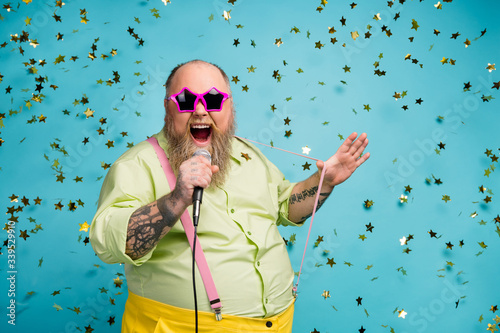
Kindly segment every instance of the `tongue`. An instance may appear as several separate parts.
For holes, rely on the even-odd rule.
[[[210,134],[210,128],[196,129],[194,128],[190,130],[194,138],[201,141],[206,141],[208,138]]]

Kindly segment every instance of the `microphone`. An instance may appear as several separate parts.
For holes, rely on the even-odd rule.
[[[194,188],[193,197],[193,222],[194,226],[197,226],[198,224],[199,217],[200,213],[200,209],[202,201],[203,192],[203,188],[197,186],[197,187]],[[192,157],[198,156],[202,156],[206,158],[210,163],[211,161],[211,156],[210,154],[207,150],[203,149],[198,149],[200,150],[195,151]]]

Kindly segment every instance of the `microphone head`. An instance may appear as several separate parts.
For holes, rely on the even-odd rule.
[[[198,149],[200,150],[196,150],[193,154],[192,157],[198,156],[200,155],[204,157],[210,162],[211,162],[211,156],[209,152],[207,150],[203,149]]]

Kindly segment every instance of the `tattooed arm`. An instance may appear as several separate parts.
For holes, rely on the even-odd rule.
[[[321,175],[317,172],[307,179],[301,182],[296,184],[289,199],[289,220],[293,222],[302,222],[312,215],[315,199],[318,191],[318,187],[320,176]],[[328,197],[333,189],[333,187],[323,184],[320,194],[317,209],[319,209]]]
[[[179,169],[179,173],[174,190],[168,194],[145,206],[139,208],[130,216],[127,232],[127,237],[125,253],[132,259],[135,260],[142,257],[152,250],[157,244],[171,229],[182,214],[191,203],[194,187],[198,186],[204,188],[208,187],[211,180],[212,174],[218,171],[218,166],[211,166],[209,162],[202,156],[197,156],[182,163]]]
[[[318,205],[318,210],[328,197],[335,186],[340,184],[349,178],[355,170],[369,158],[370,153],[362,154],[368,143],[367,135],[364,133],[357,137],[357,133],[355,132],[348,137],[338,149],[337,152],[326,161],[318,161],[317,164],[318,171],[306,180],[296,184],[289,199],[289,219],[294,222],[299,222],[303,221],[312,215],[316,194],[318,190],[319,181],[321,172],[325,168],[325,174],[322,188],[320,190],[320,195]]]
[[[159,240],[167,234],[182,214],[187,207],[178,201],[175,192],[171,192],[155,201],[136,210],[130,217],[127,232],[126,254],[134,260],[142,257],[155,247]]]

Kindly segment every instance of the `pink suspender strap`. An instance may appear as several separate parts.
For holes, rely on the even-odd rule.
[[[222,319],[221,311],[222,305],[217,292],[211,273],[198,238],[197,237],[196,246],[197,250],[195,254],[195,259],[203,281],[211,306],[215,313],[217,321]],[[155,151],[166,176],[169,185],[172,191],[176,183],[176,178],[164,150],[160,147],[155,137],[151,137],[145,141],[147,141],[154,147]],[[187,210],[181,215],[181,221],[187,236],[191,249],[193,249],[194,233],[194,227],[190,216]]]

